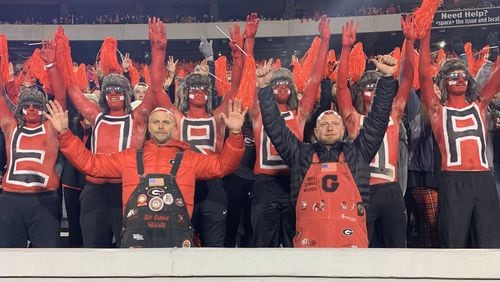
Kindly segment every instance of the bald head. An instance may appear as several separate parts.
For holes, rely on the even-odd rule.
[[[331,110],[329,110],[324,112],[317,118],[316,122],[316,126],[314,131],[317,141],[327,145],[332,145],[342,139],[344,135],[345,128],[342,119],[339,114]]]

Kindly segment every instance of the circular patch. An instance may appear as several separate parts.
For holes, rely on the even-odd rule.
[[[146,205],[147,199],[147,195],[143,194],[140,194],[137,199],[137,206],[142,206]]]
[[[168,193],[163,196],[163,200],[166,205],[172,205],[174,201],[174,198],[172,194]]]
[[[344,236],[352,236],[354,232],[352,229],[348,228],[344,229],[343,228],[342,232]]]
[[[180,207],[184,206],[184,202],[182,198],[178,198],[176,199],[175,200],[175,204]]]
[[[149,204],[149,209],[152,211],[156,212],[162,210],[164,204],[163,200],[159,197],[154,197],[150,199]]]

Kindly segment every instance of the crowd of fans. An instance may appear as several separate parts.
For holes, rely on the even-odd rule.
[[[500,248],[500,70],[497,32],[491,32],[476,52],[459,38],[452,39],[448,51],[431,52],[431,20],[416,11],[414,16],[402,16],[402,45],[385,55],[367,57],[357,39],[358,23],[351,19],[342,25],[341,50],[337,55],[330,48],[331,31],[326,14],[318,18],[318,32],[306,54],[300,59],[293,57],[289,66],[273,60],[255,60],[254,53],[259,22],[256,12],[247,16],[243,30],[237,22],[230,27],[230,56],[216,58],[211,41],[201,36],[198,49],[204,58],[202,62],[180,61],[167,57],[167,27],[159,18],[148,18],[147,32],[151,46],[151,61],[149,65],[133,63],[129,54],[118,52],[116,39],[108,37],[103,41],[95,66],[76,65],[73,61],[69,41],[62,27],[24,62],[22,71],[15,75],[9,63],[7,39],[0,36],[0,125],[0,165],[3,175],[0,197],[0,248],[60,247],[61,200],[65,201],[69,224],[70,246],[94,248],[131,247],[297,247],[404,248],[408,246],[434,248]],[[412,224],[417,226],[418,239],[411,241],[407,231]],[[428,2],[431,7],[419,7],[435,13],[439,3]],[[120,17],[101,17],[100,24],[113,20],[120,21]],[[391,5],[384,12],[397,13],[397,6]],[[362,7],[363,13],[376,13],[371,8]]]
[[[0,23],[7,24],[144,24],[151,15],[131,12],[132,13],[109,15],[111,14],[95,15],[90,15],[70,14],[63,16],[56,17],[30,16],[25,18],[7,19],[0,19]],[[324,9],[312,9],[295,11],[295,15],[288,17],[281,15],[268,16],[262,15],[261,20],[279,20],[300,19],[307,20],[312,19],[317,20],[321,15],[325,14],[331,17],[367,16],[406,13],[414,11],[415,6],[391,3],[386,6],[375,6],[363,5],[355,7],[333,11],[328,11]],[[229,17],[225,16],[217,17],[208,14],[196,15],[179,15],[160,17],[165,23],[201,23],[225,21],[241,21],[245,19],[241,18]],[[478,8],[495,7],[499,7],[499,0],[483,0],[485,1],[469,2],[463,4],[462,1],[443,2],[441,9],[445,10]]]

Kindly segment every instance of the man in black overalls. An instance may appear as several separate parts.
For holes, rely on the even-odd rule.
[[[143,150],[137,150],[137,171],[140,178],[140,182],[127,203],[125,209],[121,247],[125,248],[134,247],[190,247],[194,245],[194,230],[186,207],[184,203],[184,198],[176,182],[176,175],[182,161],[183,151],[177,153],[171,170],[169,174],[144,174]]]
[[[198,246],[194,241],[194,230],[190,223],[194,202],[195,181],[220,178],[235,171],[238,167],[244,152],[243,138],[241,132],[244,116],[247,110],[242,110],[240,101],[229,101],[227,116],[222,114],[222,119],[230,133],[220,154],[205,155],[195,152],[189,148],[189,144],[172,138],[178,126],[172,113],[164,108],[157,108],[150,113],[148,127],[150,140],[146,141],[142,149],[127,149],[123,151],[109,154],[93,154],[87,150],[81,141],[68,130],[67,116],[58,104],[52,102],[47,106],[51,115],[46,115],[58,133],[61,146],[61,151],[76,168],[84,173],[95,177],[120,178],[123,184],[122,195],[124,223],[122,233],[121,247],[183,247]]]

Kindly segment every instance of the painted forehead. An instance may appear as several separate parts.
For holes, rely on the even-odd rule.
[[[158,107],[160,108],[155,108],[151,113],[149,117],[149,120],[156,119],[169,119],[175,122],[176,121],[175,117],[172,112],[165,108],[162,108]]]

